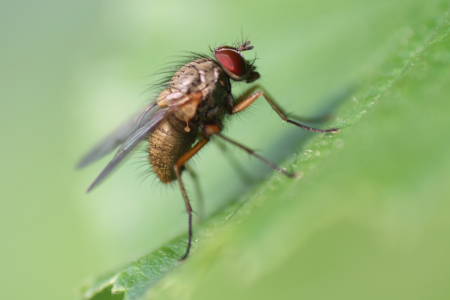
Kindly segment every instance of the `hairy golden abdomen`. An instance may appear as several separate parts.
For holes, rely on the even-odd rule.
[[[198,128],[193,128],[191,125],[190,132],[185,132],[186,123],[181,121],[172,115],[161,122],[152,132],[149,138],[149,154],[150,162],[154,171],[163,183],[169,183],[177,179],[174,170],[174,166],[179,157],[188,151],[196,140]]]

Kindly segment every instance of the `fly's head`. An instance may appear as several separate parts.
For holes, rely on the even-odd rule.
[[[225,46],[218,47],[213,50],[214,55],[217,61],[222,67],[223,69],[230,78],[235,81],[246,81],[248,84],[256,80],[260,77],[259,73],[255,71],[256,69],[252,62],[247,61],[242,54],[243,51],[252,50],[254,46],[250,46],[250,41],[246,41],[245,43],[237,47]]]

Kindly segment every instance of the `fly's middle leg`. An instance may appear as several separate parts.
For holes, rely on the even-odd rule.
[[[233,154],[232,152],[228,151],[228,150],[225,143],[218,139],[217,138],[214,142],[222,153],[228,162],[231,166],[236,172],[242,182],[248,185],[253,184],[254,180],[250,174],[246,171],[242,165]]]
[[[298,178],[297,179],[301,177],[300,175],[296,173],[292,173],[287,171],[261,156],[255,153],[255,151],[219,133],[215,135],[226,141],[240,148],[245,151],[252,156],[258,159],[273,169],[282,174],[288,177],[294,178]]]

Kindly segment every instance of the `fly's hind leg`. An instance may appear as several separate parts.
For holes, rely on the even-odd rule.
[[[341,129],[333,128],[324,130],[310,127],[299,123],[288,118],[278,107],[275,103],[267,94],[267,92],[259,91],[253,94],[250,94],[257,88],[263,88],[259,85],[254,85],[256,86],[251,87],[248,91],[243,94],[243,100],[239,101],[236,105],[231,108],[231,114],[234,114],[244,110],[252,104],[259,96],[263,96],[272,108],[283,120],[287,122],[295,125],[306,130],[314,132],[329,133],[338,133]]]
[[[220,129],[215,125],[206,125],[204,129],[205,135],[203,139],[202,139],[189,150],[180,157],[175,164],[173,168],[176,175],[185,204],[188,215],[189,220],[188,221],[189,226],[188,233],[188,243],[187,248],[185,254],[181,257],[180,261],[186,259],[189,254],[191,246],[193,233],[192,226],[192,208],[183,183],[181,177],[180,171],[183,165],[188,161],[206,145],[209,141],[209,137],[213,134],[220,132]]]
[[[182,166],[198,152],[202,148],[206,145],[209,139],[204,138],[199,141],[196,145],[184,154],[179,158],[174,166],[174,170],[178,181],[183,198],[185,202],[186,210],[188,214],[188,244],[186,252],[180,260],[184,260],[188,255],[190,250],[192,239],[192,208],[189,201],[183,182],[181,178],[180,170]]]
[[[197,173],[195,172],[190,164],[185,164],[184,166],[187,172],[193,180],[195,189],[195,193],[197,197],[198,208],[196,210],[201,220],[204,216],[204,199],[199,180]]]

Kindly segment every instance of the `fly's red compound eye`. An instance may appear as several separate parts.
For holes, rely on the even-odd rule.
[[[220,65],[225,73],[234,81],[242,81],[247,80],[248,84],[249,83],[259,78],[259,74],[255,70],[255,68],[252,64],[245,60],[241,53],[241,52],[251,50],[254,48],[250,45],[250,41],[246,41],[246,42],[237,47],[223,46],[216,48],[213,52],[215,57],[217,61]]]
[[[235,50],[234,48],[224,47],[218,47],[214,52],[215,57],[220,64],[230,72],[235,75],[240,77],[246,75],[247,71],[247,64],[239,51]]]

